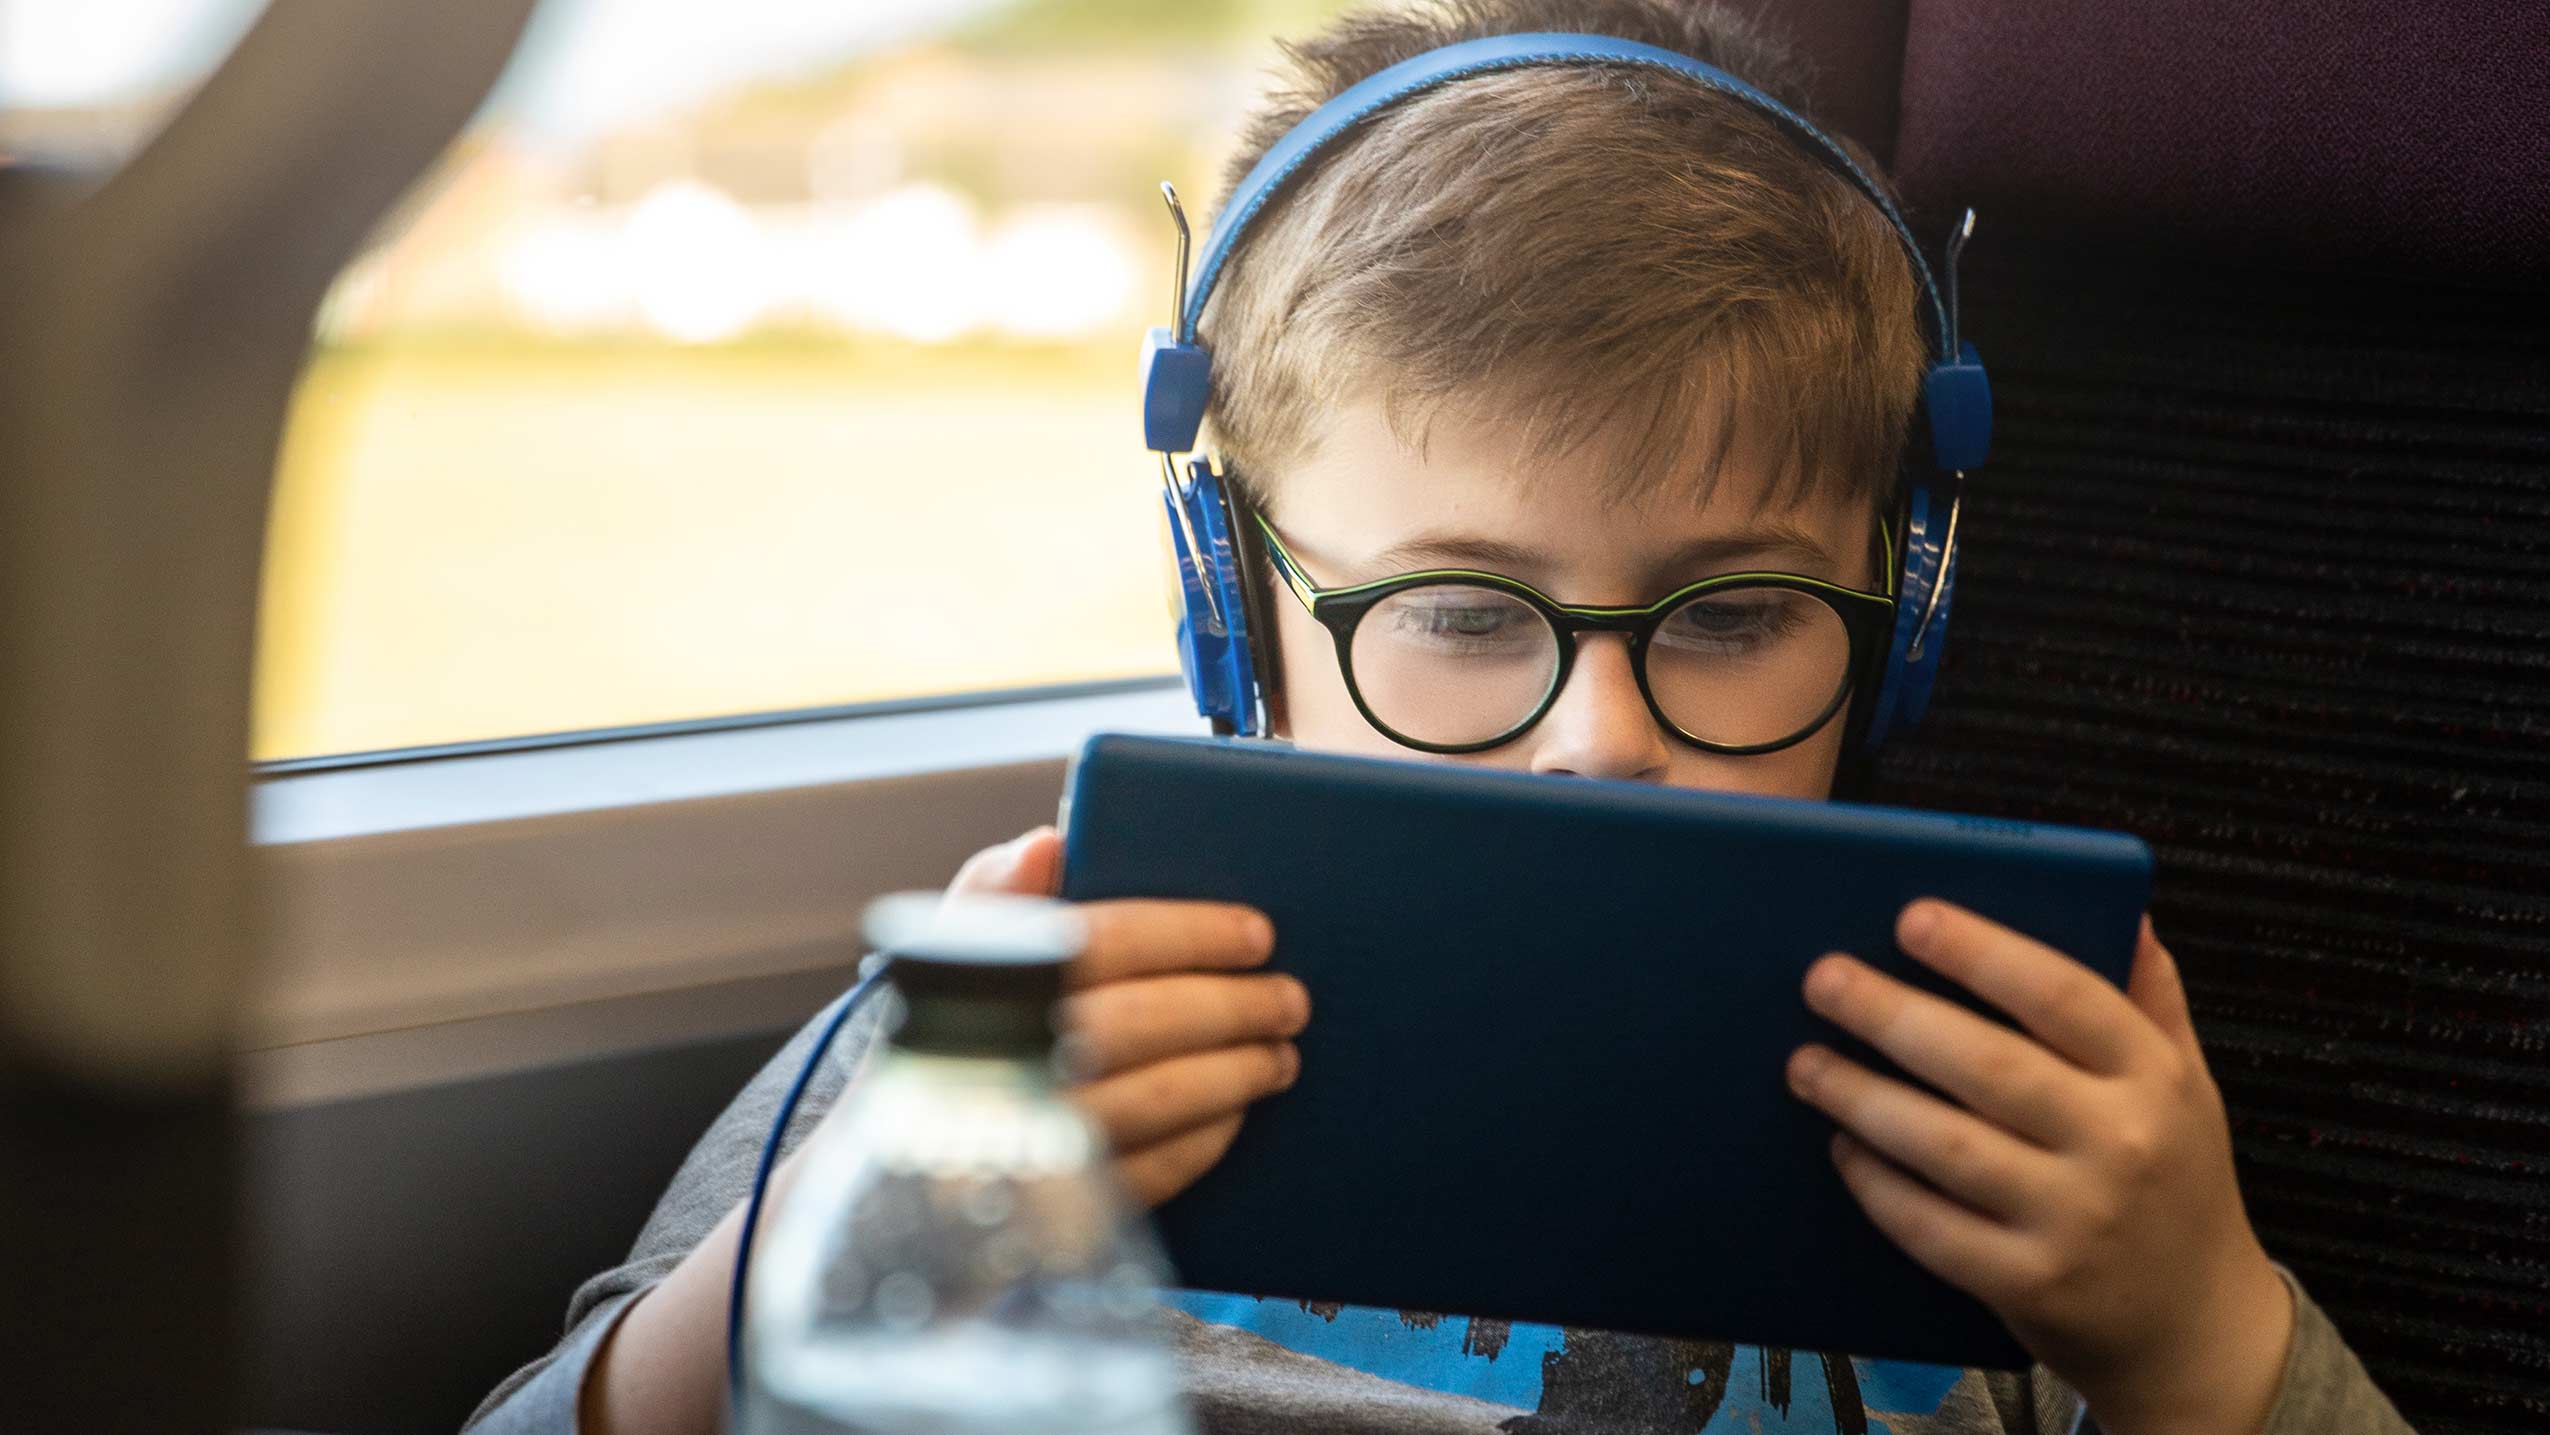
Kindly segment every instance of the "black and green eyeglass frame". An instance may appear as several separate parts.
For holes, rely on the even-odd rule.
[[[1796,574],[1750,571],[1714,575],[1674,590],[1651,604],[1631,608],[1562,604],[1520,580],[1486,571],[1451,568],[1422,570],[1330,589],[1310,581],[1272,523],[1250,505],[1245,510],[1274,572],[1310,615],[1332,634],[1341,677],[1359,713],[1375,730],[1402,746],[1429,753],[1455,755],[1491,750],[1514,741],[1542,721],[1567,686],[1583,633],[1619,633],[1627,636],[1632,666],[1643,700],[1660,727],[1688,745],[1721,756],[1752,756],[1790,748],[1819,732],[1847,706],[1860,683],[1873,672],[1894,627],[1898,598]],[[1492,590],[1526,603],[1548,624],[1558,639],[1547,687],[1524,717],[1488,738],[1463,742],[1431,742],[1404,732],[1377,714],[1356,676],[1354,638],[1363,619],[1391,597],[1412,589],[1450,583]],[[1692,732],[1668,712],[1650,681],[1648,651],[1659,626],[1683,606],[1709,594],[1752,590],[1780,590],[1818,600],[1838,618],[1848,639],[1848,658],[1829,698],[1803,725],[1776,739],[1746,743],[1715,741]]]

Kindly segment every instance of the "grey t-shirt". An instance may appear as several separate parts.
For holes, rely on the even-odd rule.
[[[1705,1430],[1912,1435],[2069,1435],[2081,1410],[2077,1397],[2041,1366],[2025,1374],[1964,1371],[1742,1346],[1231,1297],[1186,1297],[1172,1308],[1190,1398],[1201,1429],[1220,1435],[1313,1431],[1337,1435],[1684,1435]],[[563,1340],[490,1393],[465,1429],[478,1435],[564,1435],[575,1430],[578,1397],[595,1349],[631,1302],[666,1276],[746,1194],[770,1124],[831,1009],[825,1009],[763,1068],[711,1126],[675,1176],[625,1262],[591,1278],[571,1297]],[[2264,1435],[2395,1435],[2410,1430],[2315,1304],[2295,1285],[2296,1323],[2281,1393]],[[854,1077],[876,1039],[883,1003],[849,1020],[793,1116],[783,1147],[799,1144]]]

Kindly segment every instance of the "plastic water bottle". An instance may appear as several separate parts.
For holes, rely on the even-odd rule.
[[[1084,929],[1070,906],[1036,899],[915,895],[884,899],[867,914],[869,941],[894,956],[893,979],[904,1013],[876,1059],[817,1133],[753,1263],[745,1329],[746,1381],[737,1424],[743,1435],[1185,1435],[1190,1430],[1155,1296],[1166,1272],[1146,1225],[1115,1188],[1102,1136],[1055,1085],[1053,1012],[1064,964],[1083,947]]]

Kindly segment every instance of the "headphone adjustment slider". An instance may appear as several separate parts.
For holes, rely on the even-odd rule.
[[[1904,658],[1908,662],[1917,662],[1923,657],[1942,595],[1949,586],[1955,565],[1965,483],[1963,470],[1953,474],[1954,481],[1938,567],[1927,587],[1928,592]]]

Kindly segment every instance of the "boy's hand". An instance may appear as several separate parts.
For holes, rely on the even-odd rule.
[[[1800,1048],[1788,1066],[1791,1089],[1840,1124],[1832,1156],[1871,1221],[1922,1265],[1990,1305],[2039,1359],[2079,1390],[2112,1435],[2191,1431],[2254,1435],[2276,1401],[2293,1320],[2290,1294],[2252,1233],[2237,1190],[2225,1113],[2192,1029],[2175,964],[2145,921],[2125,994],[2056,951],[1943,901],[1907,906],[1896,931],[1902,950],[2015,1018],[2022,1035],[1835,953],[1816,962],[1804,979],[1808,1006],[1945,1093],[1955,1104],[1875,1073],[1818,1044]]]
[[[1291,1041],[1308,1021],[1308,992],[1290,976],[1253,972],[1271,953],[1273,930],[1263,915],[1243,906],[1191,901],[1119,900],[1083,904],[1090,945],[1072,969],[1063,1013],[1083,1078],[1076,1094],[1107,1134],[1116,1152],[1118,1174],[1127,1191],[1146,1206],[1157,1205],[1193,1182],[1228,1150],[1249,1103],[1290,1086],[1299,1070],[1299,1054]],[[949,889],[1054,895],[1060,886],[1060,840],[1051,828],[1041,828],[969,859]]]

